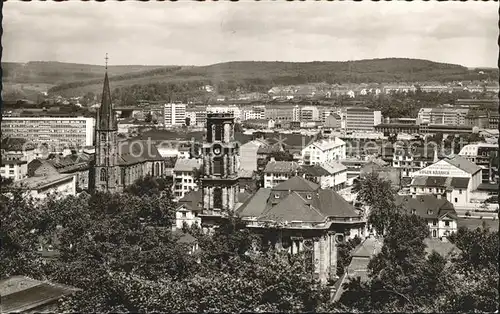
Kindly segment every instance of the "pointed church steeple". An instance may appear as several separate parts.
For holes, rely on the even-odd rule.
[[[99,109],[97,119],[97,130],[117,130],[117,123],[115,114],[113,109],[109,84],[109,80],[107,70],[107,54],[106,57],[106,69],[103,88],[101,104]]]

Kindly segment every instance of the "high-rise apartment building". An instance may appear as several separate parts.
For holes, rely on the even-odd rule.
[[[376,125],[381,124],[382,118],[381,111],[374,111],[371,109],[364,107],[349,107],[345,109],[344,118],[345,116],[345,127],[347,131],[358,131],[367,132],[374,131]]]
[[[169,127],[180,126],[184,125],[186,121],[186,104],[180,103],[166,103],[164,109],[164,125],[167,129]]]
[[[95,122],[95,118],[79,117],[4,117],[1,124],[3,137],[21,137],[26,139],[27,143],[38,145],[43,143],[48,145],[49,151],[60,152],[67,146],[78,147],[89,146],[93,145]]]

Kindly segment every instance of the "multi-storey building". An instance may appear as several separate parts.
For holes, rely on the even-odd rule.
[[[18,137],[21,135],[27,142],[35,145],[46,144],[49,150],[55,152],[60,152],[66,147],[81,147],[93,145],[95,121],[94,118],[78,117],[4,117],[1,124],[2,128],[2,135],[6,137]]]
[[[438,161],[437,151],[435,151],[431,148],[427,149],[423,147],[414,149],[412,150],[408,147],[401,147],[401,149],[397,149],[393,152],[392,161],[392,167],[399,170],[401,174],[401,178],[410,178],[414,172],[418,171]]]
[[[208,113],[229,113],[233,115],[235,119],[236,120],[237,120],[241,119],[242,115],[242,111],[239,107],[234,105],[224,106],[209,106],[211,105],[207,106],[206,111]]]
[[[21,180],[27,176],[27,161],[23,160],[7,160],[1,159],[0,176],[6,179],[11,179],[14,181]]]
[[[271,188],[285,181],[298,174],[300,169],[300,165],[296,162],[290,161],[276,161],[272,158],[267,164],[263,172],[264,174],[264,188]]]
[[[416,195],[425,194],[432,194],[447,199],[455,206],[465,207],[469,204],[472,198],[472,192],[475,191],[482,182],[482,169],[475,164],[460,156],[454,156],[456,157],[443,159],[435,163],[412,174],[411,193]]]
[[[173,188],[174,198],[177,199],[183,198],[188,192],[198,190],[198,182],[199,172],[201,168],[201,161],[196,159],[177,159],[173,171]]]
[[[435,108],[430,111],[430,120],[429,124],[442,125],[464,125],[466,121],[466,116],[468,112],[468,109],[461,109],[439,108]]]
[[[185,125],[186,121],[186,104],[175,102],[177,103],[169,103],[165,104],[164,109],[164,125],[166,128]]]
[[[396,204],[402,206],[402,208],[410,214],[416,215],[426,220],[432,238],[441,238],[450,236],[453,233],[457,231],[457,214],[452,204],[446,198],[439,198],[433,195],[414,195],[412,196],[397,196],[396,200]]]
[[[318,141],[316,141],[306,146],[302,151],[302,160],[303,164],[308,165],[312,165],[326,163],[326,162],[342,160],[346,158],[346,143],[339,138],[335,138],[331,139],[325,139]]]
[[[498,172],[498,168],[497,164],[499,148],[497,144],[481,143],[477,143],[475,144],[469,144],[463,147],[459,153],[459,155],[472,162],[482,168],[482,182],[486,183],[494,181],[495,176]]]
[[[237,202],[239,189],[238,184],[239,154],[240,147],[234,138],[234,115],[226,113],[209,113],[207,116],[207,128],[206,140],[203,144],[203,164],[201,182],[203,210],[200,216],[202,221],[202,225],[209,226],[215,224],[219,218],[226,216],[233,211]]]
[[[300,116],[299,120],[302,121],[316,121],[320,120],[318,107],[312,106],[306,106],[301,108],[300,109]]]
[[[243,110],[242,115],[242,120],[261,120],[265,119],[266,115],[266,110],[265,106],[254,106],[250,109],[247,109]]]
[[[364,107],[348,107],[344,109],[345,125],[346,131],[350,131],[359,132],[357,131],[365,132],[369,132],[374,131],[376,125],[380,124],[382,122],[382,118],[381,111],[374,111],[368,108]]]
[[[268,119],[272,119],[275,121],[293,121],[293,108],[291,105],[283,106],[276,105],[275,107],[274,105],[266,108],[265,118]]]

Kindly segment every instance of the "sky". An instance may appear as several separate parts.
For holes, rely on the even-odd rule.
[[[498,2],[488,1],[449,2],[424,1],[358,2],[287,2],[283,1],[205,2],[184,1],[172,2],[146,2],[126,1],[122,2],[40,1],[29,2],[9,1],[3,4],[3,61],[17,62],[40,61],[54,61],[104,65],[104,56],[109,53],[109,65],[205,65],[229,61],[337,61],[397,57],[424,59],[473,67],[498,67]]]

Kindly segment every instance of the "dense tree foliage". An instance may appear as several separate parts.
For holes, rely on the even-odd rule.
[[[401,210],[395,206],[395,191],[392,189],[391,182],[379,177],[378,173],[372,172],[359,179],[352,188],[352,192],[357,193],[357,201],[368,207],[369,216],[368,217],[368,222],[378,233],[383,234],[384,232],[390,225],[394,216]]]
[[[274,251],[257,254],[252,248],[260,243],[259,238],[251,234],[238,219],[230,219],[217,228],[213,234],[204,234],[198,227],[187,230],[197,238],[200,250],[193,253],[190,242],[179,241],[179,233],[171,230],[174,206],[168,193],[168,185],[150,177],[136,183],[123,194],[81,194],[77,197],[53,198],[37,203],[20,195],[2,199],[1,213],[6,223],[1,224],[2,246],[1,277],[20,274],[74,286],[83,290],[64,300],[59,310],[73,312],[127,312],[150,311],[173,312],[210,311],[220,312],[263,311],[292,312],[315,311],[318,305],[326,301],[327,292],[318,286],[312,274],[310,259],[302,255],[292,256]],[[58,258],[44,261],[36,252],[41,237],[59,252]]]

